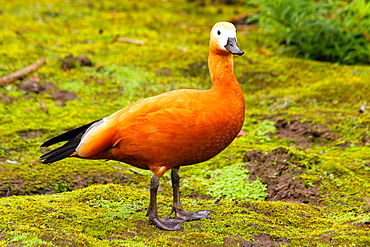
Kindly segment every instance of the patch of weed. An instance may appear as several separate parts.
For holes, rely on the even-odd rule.
[[[203,184],[207,189],[207,194],[208,194],[215,198],[238,199],[244,199],[248,198],[258,200],[264,200],[267,195],[266,190],[266,185],[263,185],[259,179],[257,179],[252,182],[248,182],[249,176],[247,170],[243,168],[244,163],[237,163],[222,168],[211,171],[210,170],[207,174],[212,177],[208,181],[204,180]]]
[[[282,52],[294,56],[300,56],[305,58],[323,61],[338,62],[344,64],[370,64],[370,58],[369,56],[370,50],[368,29],[370,29],[369,16],[370,4],[367,0],[349,1],[311,1],[301,0],[297,1],[281,0],[276,1],[272,0],[266,1],[254,1],[259,4],[260,10],[259,14],[255,17],[260,25],[271,35],[272,34],[277,38],[277,42],[284,44]]]

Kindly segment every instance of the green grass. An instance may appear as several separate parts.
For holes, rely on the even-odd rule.
[[[258,8],[257,14],[247,21],[258,21],[258,24],[266,30],[267,35],[272,36],[276,39],[276,43],[280,45],[279,51],[284,54],[296,57],[302,57],[315,60],[335,62],[343,64],[370,64],[370,55],[369,34],[370,24],[369,20],[370,14],[370,3],[365,0],[343,1],[312,1],[306,0],[290,1],[286,0],[270,1],[261,1],[257,0]]]

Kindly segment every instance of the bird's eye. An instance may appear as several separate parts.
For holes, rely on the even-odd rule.
[[[220,35],[221,33],[220,29],[219,31],[218,29],[217,34]]]

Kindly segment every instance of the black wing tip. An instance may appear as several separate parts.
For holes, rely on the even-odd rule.
[[[59,136],[57,136],[46,141],[39,146],[42,147],[48,147],[59,142],[62,142],[60,141],[56,141],[58,142],[54,141],[58,138],[59,138],[60,134]]]
[[[45,160],[41,159],[40,159],[42,164],[51,164],[60,160],[64,158],[62,158],[55,160],[50,158],[48,159],[43,159]]]
[[[47,147],[51,146],[47,144],[47,141],[45,142],[44,143],[39,146],[41,147]]]
[[[80,141],[82,136],[89,128],[91,126],[102,119],[100,119],[90,123],[77,128],[66,132],[50,139],[39,146],[42,147],[48,147],[52,145],[60,142],[67,141],[64,145],[49,152],[41,156],[40,159],[45,164],[49,164],[68,157],[74,153]]]
[[[80,134],[70,140],[62,146],[52,150],[41,156],[40,159],[43,160],[42,163],[47,164],[55,162],[68,157],[74,153],[79,144],[81,137],[83,133],[80,133]],[[43,144],[41,145],[47,146],[47,144]]]
[[[43,155],[39,158],[39,162],[40,160],[42,164],[50,164],[56,161],[51,161],[51,157],[46,157],[50,152],[48,153]]]
[[[63,159],[69,157],[75,152],[75,145],[72,143],[66,143],[64,146],[60,147],[49,152],[41,156],[40,159],[43,164],[49,164]]]
[[[46,159],[42,159],[40,158],[41,163],[44,164],[50,164],[54,162],[51,162]]]
[[[101,120],[101,119],[97,120],[96,120],[87,124],[71,130],[61,134],[46,141],[42,144],[41,143],[40,147],[48,147],[54,144],[65,141],[68,141],[74,138],[80,134],[85,132],[90,126],[97,122]]]

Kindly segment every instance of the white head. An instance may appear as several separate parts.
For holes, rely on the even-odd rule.
[[[233,53],[231,54],[241,55],[244,53],[237,45],[236,33],[236,29],[234,25],[228,22],[219,22],[214,25],[211,32],[210,42],[211,44],[211,48],[213,45],[213,49],[217,49],[221,52],[216,52],[219,53],[223,53],[227,52],[227,54]]]

